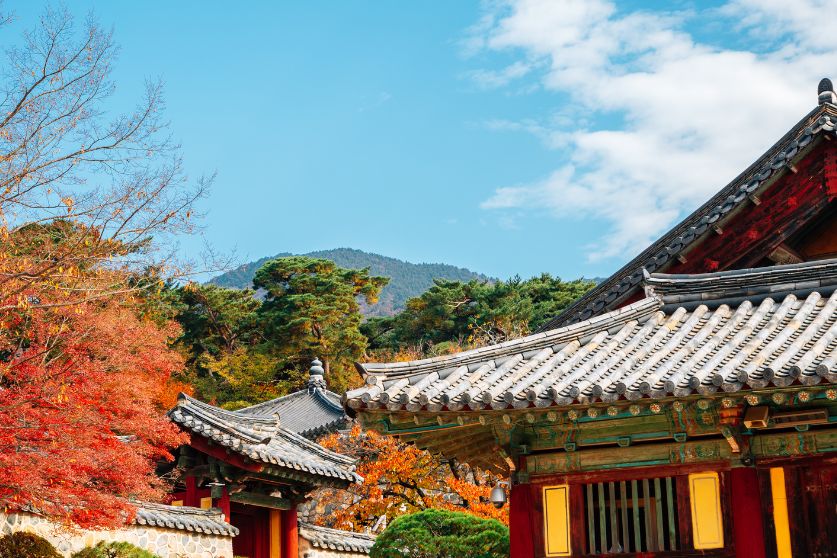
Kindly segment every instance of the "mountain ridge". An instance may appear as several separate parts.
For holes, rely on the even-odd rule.
[[[448,264],[430,263],[413,263],[387,256],[351,248],[338,248],[336,249],[312,251],[304,254],[280,253],[274,256],[261,258],[209,279],[207,283],[229,288],[252,288],[252,280],[256,271],[269,260],[296,255],[330,260],[341,267],[353,269],[369,268],[372,275],[390,277],[390,283],[382,290],[378,303],[371,305],[362,304],[362,312],[366,317],[391,316],[403,309],[407,299],[418,296],[432,286],[434,279],[446,279],[466,282],[473,279],[484,281],[495,281],[496,279],[467,269]]]

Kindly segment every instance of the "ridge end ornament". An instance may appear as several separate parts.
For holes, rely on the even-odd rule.
[[[822,105],[826,103],[837,104],[837,93],[835,93],[832,81],[828,78],[823,78],[818,85],[818,104]]]

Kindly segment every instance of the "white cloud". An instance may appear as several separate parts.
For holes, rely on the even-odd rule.
[[[696,13],[620,12],[613,3],[602,0],[520,0],[491,6],[467,42],[484,50],[514,53],[563,104],[560,118],[546,118],[546,122],[494,120],[487,125],[496,129],[520,129],[537,135],[549,148],[566,150],[570,162],[537,183],[499,188],[481,207],[502,212],[546,208],[559,217],[586,215],[604,219],[612,225],[591,251],[593,259],[621,257],[637,252],[673,224],[683,211],[698,206],[753,161],[815,104],[817,80],[837,68],[837,34],[833,34],[833,15],[837,15],[837,0],[798,0],[791,6],[777,0],[733,0],[721,8]],[[688,31],[691,24],[715,24],[759,43],[759,51],[737,50],[699,41]],[[497,75],[483,69],[500,86],[526,74],[502,81],[503,69]]]
[[[531,66],[521,61],[517,61],[498,71],[486,70],[476,70],[470,73],[469,77],[482,88],[489,89],[497,88],[507,85],[513,81],[527,75],[531,70]]]
[[[788,35],[794,35],[790,38],[791,52],[817,49],[828,50],[837,49],[837,36],[834,32],[834,19],[837,14],[837,4],[832,0],[805,0],[791,3],[781,0],[734,0],[722,8],[721,13],[738,19],[740,29],[755,31],[760,35],[780,39],[789,39]]]

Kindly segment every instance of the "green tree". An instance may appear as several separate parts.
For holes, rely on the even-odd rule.
[[[206,366],[212,375],[196,378],[194,384],[199,395],[202,399],[215,402],[226,409],[234,410],[285,395],[303,386],[309,369],[296,359],[291,359],[278,354],[267,342],[255,346],[238,348],[232,352],[226,352],[216,358],[208,359]]]
[[[61,555],[49,541],[37,535],[26,532],[16,532],[0,537],[0,558],[19,558],[23,557],[32,558],[61,558]]]
[[[428,509],[411,515],[399,517],[377,538],[370,552],[370,558],[508,558],[510,548],[508,527],[493,519],[483,519],[467,513],[435,509]]]
[[[538,329],[586,293],[596,285],[594,281],[581,278],[570,281],[564,281],[547,273],[539,275],[521,283],[522,295],[531,302],[532,306],[529,318],[529,328],[533,331]]]
[[[354,362],[366,352],[367,339],[359,330],[362,320],[358,299],[373,305],[388,278],[371,276],[368,269],[357,270],[341,268],[329,260],[300,257],[287,257],[269,261],[255,273],[254,287],[265,291],[265,298],[257,313],[264,330],[266,341],[298,368],[303,367],[314,357],[322,359],[327,378],[334,389],[346,389]]]
[[[148,289],[143,311],[153,319],[163,318],[177,320],[182,332],[174,344],[185,354],[187,367],[181,379],[192,385],[200,398],[230,408],[237,408],[287,393],[286,381],[279,377],[284,361],[265,350],[262,330],[256,313],[261,303],[251,290],[226,289],[215,285],[191,283],[181,286],[161,282],[153,276],[141,279],[159,284],[159,288]]]
[[[362,331],[370,340],[372,348],[396,350],[412,347],[422,347],[425,352],[440,352],[446,343],[461,346],[476,346],[496,343],[527,334],[540,326],[594,286],[592,281],[578,280],[565,282],[548,274],[543,274],[525,281],[517,277],[501,282],[470,281],[466,283],[456,281],[436,280],[433,286],[420,296],[408,300],[404,311],[397,316],[370,320],[362,326]]]
[[[190,283],[178,289],[177,313],[175,317],[183,329],[183,333],[178,343],[188,351],[188,364],[195,367],[202,375],[211,372],[207,366],[207,359],[217,359],[226,353],[232,353],[241,348],[253,346],[264,340],[258,321],[257,313],[261,302],[255,298],[252,290],[228,289],[209,284],[205,285]]]
[[[86,548],[73,554],[71,558],[159,558],[158,556],[148,551],[127,542],[112,542],[108,543],[100,542],[95,546]]]

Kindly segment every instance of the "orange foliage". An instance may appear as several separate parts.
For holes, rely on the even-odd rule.
[[[373,431],[363,431],[357,425],[347,434],[335,433],[319,441],[330,449],[358,459],[357,473],[364,477],[363,484],[354,486],[344,492],[328,489],[318,499],[327,502],[342,502],[337,508],[319,516],[316,521],[339,528],[358,530],[375,525],[383,515],[388,522],[399,516],[429,508],[437,508],[469,512],[480,517],[497,519],[508,525],[508,506],[498,510],[487,499],[496,479],[487,473],[459,464],[444,462],[426,452],[393,437],[381,435]]]

